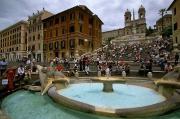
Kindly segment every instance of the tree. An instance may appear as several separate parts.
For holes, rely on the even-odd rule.
[[[164,18],[163,18],[166,12],[166,9],[162,8],[164,9],[160,9],[159,12],[160,17],[161,15],[162,23],[162,32],[164,28]]]
[[[167,26],[169,27],[164,28],[162,32],[162,36],[165,37],[170,37],[171,34],[172,36],[172,26]]]

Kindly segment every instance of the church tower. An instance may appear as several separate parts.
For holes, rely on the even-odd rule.
[[[124,16],[125,20],[125,26],[128,26],[128,23],[131,22],[131,13],[127,8],[127,11],[126,11]]]
[[[139,20],[140,19],[144,19],[145,18],[145,14],[146,12],[144,7],[142,6],[144,5],[141,5],[138,11]]]

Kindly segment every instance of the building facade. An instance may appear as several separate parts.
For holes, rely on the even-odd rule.
[[[172,22],[173,36],[173,43],[174,47],[177,47],[180,53],[180,0],[174,0],[170,6],[169,7],[169,8],[167,9],[172,11]]]
[[[133,15],[127,8],[127,10],[124,15],[124,21],[125,27],[123,28],[113,30],[104,32],[102,33],[103,41],[103,42],[107,42],[108,39],[110,39],[114,38],[114,40],[118,40],[121,41],[126,40],[130,40],[145,39],[146,31],[146,12],[145,8],[141,5],[139,9],[138,10],[138,19],[135,18],[135,14],[133,10]]]
[[[160,35],[162,33],[162,29],[164,29],[168,27],[171,27],[172,25],[172,15],[171,14],[167,14],[162,17],[164,18],[161,18],[156,21],[156,26],[155,24],[156,29]]]
[[[79,5],[59,13],[48,18],[43,20],[44,26],[44,60],[45,58],[47,62],[48,61],[53,58],[57,57],[61,58],[78,57],[83,54],[87,52],[89,52],[98,48],[101,47],[102,38],[101,33],[101,27],[103,23],[102,22],[98,17],[98,16],[93,14],[86,6],[80,5]]]
[[[22,57],[27,57],[27,35],[28,23],[25,21],[20,21],[14,24],[15,25],[10,26],[7,28],[1,31],[0,32],[0,57],[4,57],[5,58],[9,61],[14,61],[21,60],[24,58]]]
[[[39,62],[43,62],[43,37],[44,39],[43,32],[43,24],[42,20],[47,18],[53,15],[53,14],[43,9],[42,11],[37,11],[37,13],[33,13],[33,15],[28,17],[28,40],[27,44],[28,48],[28,57],[32,59],[34,58],[35,59]]]

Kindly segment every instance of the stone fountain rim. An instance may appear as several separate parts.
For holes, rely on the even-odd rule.
[[[161,115],[171,110],[175,109],[177,105],[175,101],[174,103],[173,97],[171,98],[166,99],[166,100],[159,103],[154,104],[142,107],[131,108],[119,109],[109,109],[98,107],[72,99],[69,98],[64,96],[57,93],[57,88],[54,84],[48,91],[48,95],[58,103],[75,110],[101,115],[105,116],[116,117],[141,117],[154,116]]]

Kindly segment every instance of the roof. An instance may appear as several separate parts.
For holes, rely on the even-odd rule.
[[[22,20],[18,22],[4,29],[0,31],[1,33],[4,32],[4,31],[9,29],[15,26],[22,24],[27,24],[27,21]]]
[[[178,0],[174,0],[168,8],[167,10],[170,10],[172,7],[177,1]]]
[[[54,15],[47,18],[42,21],[44,21],[48,19],[50,19],[60,14],[62,14],[66,12],[70,11],[76,8],[79,8],[85,11],[86,10],[89,14],[93,15],[92,11],[91,11],[84,5],[78,5],[76,6],[75,6],[66,10],[63,11]]]
[[[52,15],[51,16],[54,14],[48,11],[43,8],[43,10],[41,11],[38,10],[37,13],[33,13],[33,15],[29,16],[28,15],[28,20],[33,19],[44,14],[44,13],[48,13]]]
[[[68,9],[56,14],[51,16],[47,18],[42,20],[43,21],[45,21],[54,17],[60,14],[62,14],[66,12],[70,11],[76,8],[82,9],[83,11],[87,11],[86,12],[94,17],[98,18],[101,22],[103,25],[103,23],[99,17],[97,15],[93,14],[94,13],[90,10],[84,5],[78,5],[76,6],[75,6],[71,8]]]

